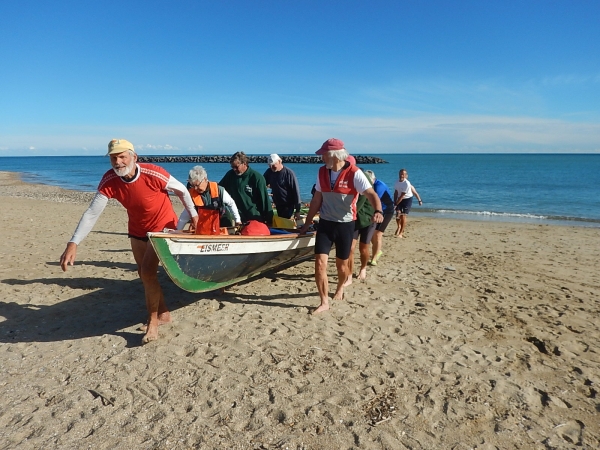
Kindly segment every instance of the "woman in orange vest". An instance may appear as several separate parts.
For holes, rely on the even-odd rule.
[[[234,219],[236,225],[241,225],[241,220],[237,206],[226,190],[215,182],[208,181],[207,172],[202,166],[195,166],[189,171],[188,182],[188,189],[198,213],[198,224],[195,230],[196,234],[216,235],[221,234],[227,234],[226,228],[232,225],[230,219],[227,214],[226,207],[230,210],[233,215]],[[188,211],[184,210],[179,218],[177,229],[183,229],[190,219]]]

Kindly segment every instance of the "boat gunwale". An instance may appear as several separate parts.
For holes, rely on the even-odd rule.
[[[285,240],[290,240],[308,238],[312,237],[317,233],[311,232],[302,235],[298,233],[279,234],[260,236],[232,235],[200,235],[189,233],[176,233],[154,232],[150,232],[146,234],[150,238],[159,238],[173,240],[197,241],[201,240],[222,241],[236,241]]]

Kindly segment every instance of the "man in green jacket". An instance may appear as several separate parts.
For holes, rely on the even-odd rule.
[[[252,220],[256,220],[265,223],[270,226],[272,224],[273,212],[270,199],[268,194],[266,182],[263,175],[249,167],[248,158],[243,152],[236,152],[230,159],[231,170],[226,173],[219,183],[226,190],[236,203],[243,223]]]

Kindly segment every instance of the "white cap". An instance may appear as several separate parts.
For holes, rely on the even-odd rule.
[[[282,160],[277,154],[271,154],[268,158],[268,165],[270,166]]]

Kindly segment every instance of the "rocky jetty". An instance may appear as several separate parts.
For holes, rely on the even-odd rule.
[[[138,156],[138,162],[165,163],[229,163],[230,155],[198,155],[196,156]],[[320,164],[322,161],[320,156],[304,156],[280,155],[284,163],[297,163]],[[358,155],[353,155],[358,164],[379,164],[388,162],[378,157]],[[250,163],[262,163],[266,164],[268,156],[256,156],[248,155]]]

